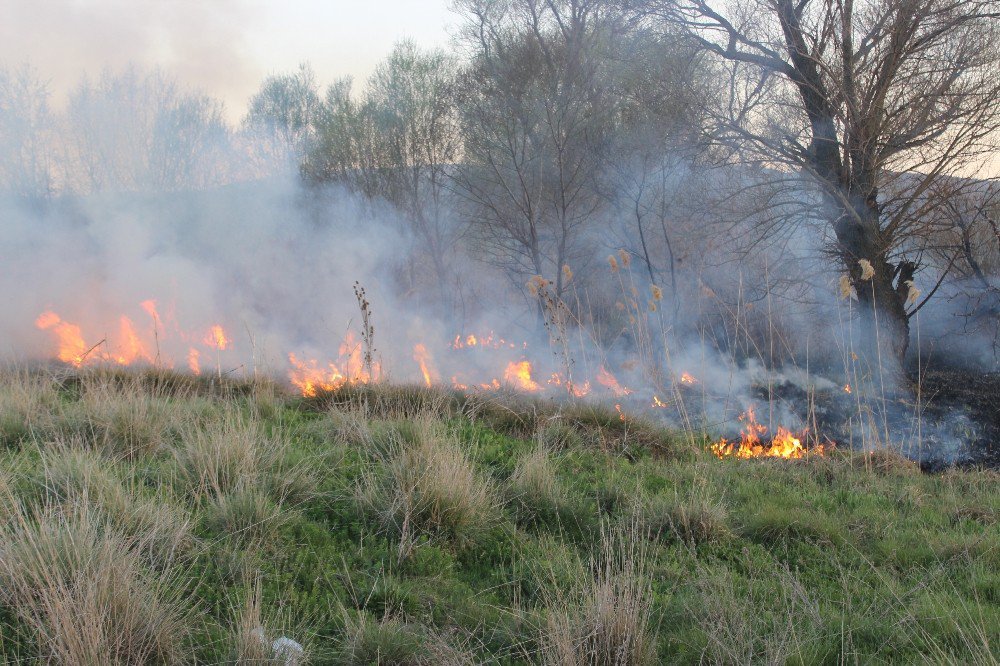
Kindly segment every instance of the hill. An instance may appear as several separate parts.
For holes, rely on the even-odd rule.
[[[890,450],[863,454],[836,450],[798,460],[719,460],[708,452],[703,434],[672,432],[600,405],[535,402],[499,394],[474,395],[390,385],[353,385],[312,398],[295,397],[268,381],[217,382],[164,372],[5,370],[0,378],[0,650],[7,662],[43,658],[58,663],[216,663],[455,664],[856,663],[997,663],[1000,628],[1000,474],[969,468],[928,475]]]

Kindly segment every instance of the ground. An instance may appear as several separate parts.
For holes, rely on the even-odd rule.
[[[928,473],[889,450],[863,454],[842,450],[800,460],[719,460],[705,451],[706,435],[666,430],[637,418],[620,419],[612,407],[547,403],[500,395],[476,396],[398,386],[354,386],[306,400],[266,381],[217,383],[163,372],[128,373],[7,370],[0,379],[0,639],[6,661],[45,658],[60,663],[285,662],[271,644],[284,635],[301,645],[308,663],[397,664],[916,663],[998,663],[1000,626],[1000,498],[997,472],[973,467]]]

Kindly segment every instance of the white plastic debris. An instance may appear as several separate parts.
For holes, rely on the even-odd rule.
[[[276,639],[272,644],[273,655],[276,660],[280,660],[285,666],[295,666],[300,663],[304,655],[304,650],[303,646],[294,640],[286,636],[283,636]]]

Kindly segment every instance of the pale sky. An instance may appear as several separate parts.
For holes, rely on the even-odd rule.
[[[28,62],[49,84],[57,106],[85,72],[96,76],[106,65],[118,70],[131,62],[141,66],[159,66],[182,82],[224,100],[230,120],[241,118],[247,101],[267,74],[294,71],[301,62],[310,61],[323,87],[339,76],[350,75],[364,80],[397,40],[408,37],[422,47],[448,46],[456,21],[448,0],[0,0],[0,65],[13,68]]]

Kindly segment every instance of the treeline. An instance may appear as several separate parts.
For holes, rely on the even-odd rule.
[[[837,297],[858,303],[847,315],[868,323],[861,337],[888,345],[871,353],[903,359],[911,320],[933,295],[970,330],[989,337],[1000,314],[1000,233],[997,229],[996,145],[999,111],[997,3],[885,0],[846,4],[828,0],[753,2],[730,8],[700,1],[558,0],[459,0],[460,31],[451,50],[426,50],[402,41],[361,85],[342,78],[322,91],[310,66],[264,80],[239,127],[227,127],[218,101],[181,89],[162,73],[131,70],[81,82],[62,113],[50,112],[44,87],[30,70],[0,73],[0,180],[4,189],[29,198],[64,193],[205,188],[294,170],[313,191],[345,191],[392,215],[407,251],[397,271],[401,289],[451,314],[496,297],[496,288],[468,276],[482,268],[549,325],[570,318],[604,343],[624,336],[639,346],[634,318],[656,312],[660,330],[697,330],[732,352],[766,348],[769,361],[796,354],[802,332],[827,329]],[[624,262],[629,279],[614,272]]]

